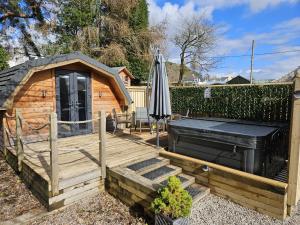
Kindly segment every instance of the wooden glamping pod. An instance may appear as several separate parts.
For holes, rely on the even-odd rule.
[[[17,171],[22,179],[40,201],[50,210],[61,207],[103,190],[106,173],[106,123],[110,121],[112,109],[119,112],[128,107],[132,101],[117,71],[81,53],[76,52],[70,54],[54,56],[32,60],[0,72],[0,144],[3,155],[12,168]],[[98,134],[93,134],[98,130]],[[62,138],[68,136],[73,137]]]
[[[25,121],[31,124],[42,124],[48,122],[48,117],[51,112],[56,112],[58,120],[67,121],[80,121],[89,120],[97,117],[97,113],[102,109],[110,113],[114,107],[118,113],[132,103],[131,99],[117,71],[93,59],[78,52],[74,53],[30,60],[24,63],[3,71],[0,74],[0,106],[10,115],[14,115],[16,107],[20,110]],[[88,133],[92,132],[92,126],[84,124],[78,126],[66,125],[59,127],[59,135],[64,136],[68,136]]]

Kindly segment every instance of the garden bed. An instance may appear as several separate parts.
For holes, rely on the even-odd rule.
[[[44,208],[37,199],[33,195],[12,168],[8,165],[4,159],[2,154],[0,152],[0,206],[1,204],[0,211],[0,221],[10,220],[11,219],[24,214],[34,209]]]

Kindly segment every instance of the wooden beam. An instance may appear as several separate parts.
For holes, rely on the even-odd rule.
[[[58,151],[56,144],[57,140],[57,114],[53,112],[50,115],[50,151],[51,149],[50,156],[50,160],[51,178],[51,183],[52,197],[58,195],[59,193],[59,178]]]
[[[8,143],[6,129],[6,121],[5,121],[6,119],[3,113],[2,123],[2,127],[3,143],[3,152],[5,159],[7,155],[7,149]]]
[[[21,115],[21,111],[17,107],[15,115],[16,117],[16,149],[18,164],[18,171],[21,172],[22,170],[22,164],[24,157],[24,152],[23,147],[21,143],[22,130]]]
[[[300,150],[299,146],[300,142],[300,74],[298,73],[295,78],[294,89],[294,94],[293,99],[291,116],[290,125],[290,137],[289,154],[288,183],[289,186],[288,191],[288,198],[287,203],[289,207],[294,207],[297,203],[300,197]]]
[[[224,166],[206,161],[198,159],[197,159],[187,156],[182,155],[175,153],[164,151],[160,151],[160,155],[167,158],[173,158],[177,159],[186,160],[186,161],[201,165],[205,165],[211,168],[226,172],[232,174],[255,181],[270,185],[271,185],[278,188],[287,189],[288,185],[288,184],[278,181],[263,177],[245,172],[234,169]]]
[[[99,135],[99,160],[100,162],[102,179],[105,179],[106,177],[106,148],[105,150],[106,142],[106,114],[104,110],[102,110],[102,111],[98,113],[99,119],[98,117]]]

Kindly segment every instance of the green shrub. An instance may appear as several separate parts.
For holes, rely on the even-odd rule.
[[[154,200],[151,205],[152,210],[157,214],[161,213],[173,219],[176,219],[182,217],[186,217],[190,215],[191,208],[192,204],[192,198],[186,190],[184,190],[180,181],[177,177],[173,176],[171,176],[168,180],[168,184],[164,187],[159,190],[158,193],[158,197],[154,199]]]

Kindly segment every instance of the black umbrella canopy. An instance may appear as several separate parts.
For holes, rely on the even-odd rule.
[[[158,50],[155,56],[154,63],[152,71],[152,89],[150,101],[149,114],[152,117],[157,120],[163,119],[168,117],[171,116],[170,94],[169,91],[168,78],[165,63],[165,61],[162,54],[160,54]]]
[[[162,54],[160,54],[159,49],[156,54],[154,59],[154,63],[150,72],[152,77],[152,89],[150,101],[149,114],[152,117],[156,120],[157,147],[158,148],[159,146],[159,136],[158,121],[162,119],[164,119],[170,116],[171,116],[170,94],[169,91],[168,78],[165,63],[165,61]]]

